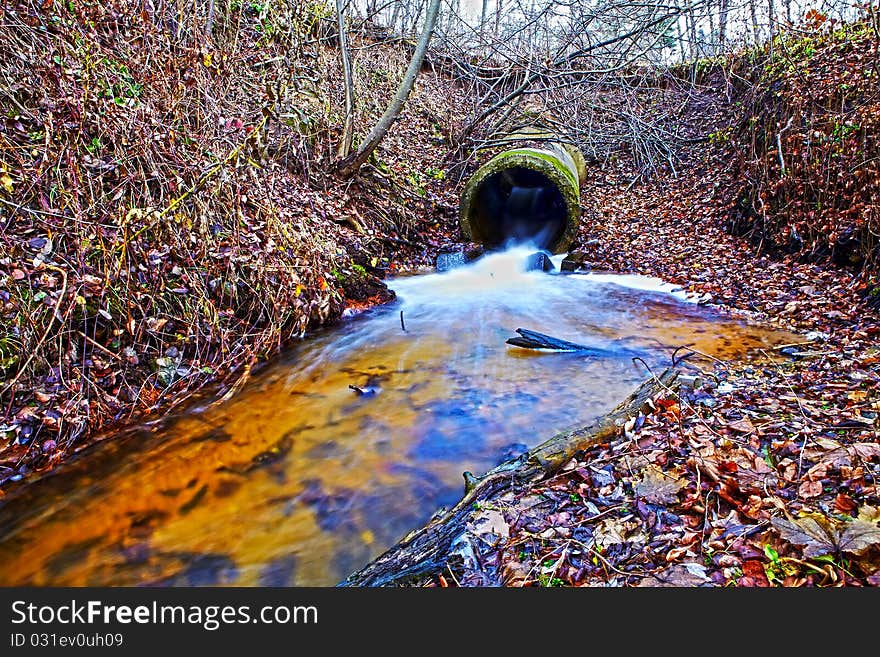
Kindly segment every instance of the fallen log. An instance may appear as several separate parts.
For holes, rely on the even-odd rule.
[[[577,454],[593,446],[610,440],[627,420],[638,415],[649,399],[674,385],[679,374],[678,369],[670,368],[658,376],[653,376],[643,383],[612,411],[579,429],[558,433],[525,454],[505,462],[478,478],[467,472],[463,473],[466,484],[464,497],[451,509],[439,511],[425,526],[412,532],[391,548],[337,585],[344,587],[370,587],[404,585],[426,574],[443,571],[452,546],[467,530],[468,521],[475,512],[475,504],[496,498],[506,492],[526,486],[531,482],[557,472]]]
[[[638,355],[639,352],[623,347],[612,350],[582,345],[530,330],[521,328],[517,328],[518,337],[510,337],[505,343],[518,347],[528,349],[569,353],[579,353],[592,356],[605,358],[612,357],[626,357]]]
[[[598,352],[598,355],[605,355],[605,350],[598,349],[552,337],[548,335],[522,328],[517,328],[516,331],[520,336],[509,338],[506,342],[506,344],[528,349],[541,350],[549,350],[561,352]]]

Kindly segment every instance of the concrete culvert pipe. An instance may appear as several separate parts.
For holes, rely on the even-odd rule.
[[[491,248],[503,246],[512,242],[531,243],[555,253],[566,252],[575,239],[580,221],[579,185],[582,168],[578,166],[577,159],[580,154],[575,147],[554,144],[545,148],[517,148],[497,155],[475,172],[465,185],[460,200],[460,221],[464,238]]]

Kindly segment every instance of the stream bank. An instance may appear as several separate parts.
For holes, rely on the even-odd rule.
[[[571,459],[562,470],[482,501],[459,525],[461,539],[439,561],[446,565],[411,583],[427,586],[880,586],[880,520],[878,422],[880,411],[880,320],[866,300],[869,276],[864,272],[801,262],[794,256],[778,259],[759,253],[757,246],[726,231],[729,210],[720,192],[734,181],[708,156],[693,159],[688,174],[631,187],[632,173],[623,166],[588,176],[582,194],[591,216],[583,225],[580,241],[592,267],[661,277],[734,314],[802,334],[803,340],[782,349],[760,351],[748,360],[714,361],[681,389],[660,391],[645,411],[618,428],[614,436]]]
[[[112,5],[11,2],[2,7],[0,70],[0,104],[11,109],[0,125],[0,376],[0,492],[51,471],[76,451],[133,423],[159,418],[197,395],[233,396],[260,366],[320,327],[391,297],[381,280],[387,274],[430,264],[458,205],[451,184],[438,166],[448,152],[447,138],[458,117],[461,91],[435,72],[425,70],[393,130],[357,179],[343,182],[329,173],[342,130],[343,83],[337,48],[321,36],[323,2],[224,5],[208,41],[194,40],[204,26],[196,12],[183,18],[169,5],[144,13],[142,3],[126,0]],[[377,119],[408,63],[408,44],[355,33],[358,107],[355,132]]]

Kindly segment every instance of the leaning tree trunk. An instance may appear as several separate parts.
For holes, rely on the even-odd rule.
[[[426,17],[423,31],[412,58],[395,96],[384,113],[355,153],[342,160],[337,167],[338,173],[343,177],[351,177],[369,157],[384,137],[399,114],[405,102],[412,90],[432,36],[439,11],[441,0],[431,0]]]
[[[344,76],[345,106],[345,119],[342,137],[338,149],[338,158],[346,158],[350,154],[352,138],[354,115],[354,90],[351,61],[348,44],[345,15],[348,0],[336,0],[339,37],[339,45]]]

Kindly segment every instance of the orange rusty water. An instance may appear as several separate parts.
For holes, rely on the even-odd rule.
[[[562,430],[584,423],[611,408],[647,376],[644,367],[625,356],[597,359],[575,354],[537,354],[504,345],[519,326],[607,349],[636,349],[650,367],[663,368],[673,348],[685,343],[721,359],[738,357],[753,349],[791,341],[793,336],[757,328],[668,294],[619,286],[633,280],[519,272],[520,255],[492,256],[467,269],[395,281],[401,301],[311,338],[260,374],[243,392],[227,403],[194,409],[153,426],[136,428],[86,451],[52,476],[12,491],[0,508],[0,585],[333,585],[427,520],[439,506],[454,504],[462,493],[462,470],[478,473]],[[401,330],[399,313],[402,308],[406,330]],[[360,396],[349,385],[368,390]]]

